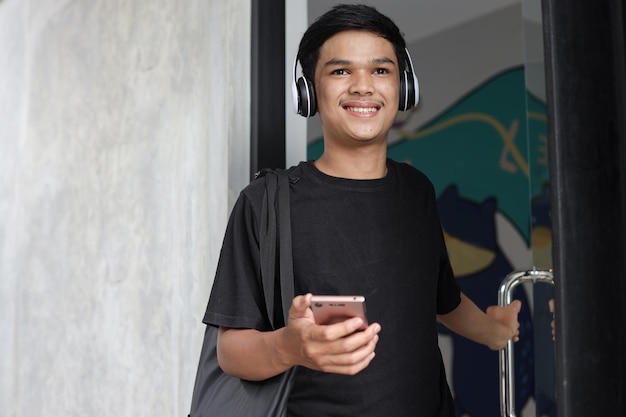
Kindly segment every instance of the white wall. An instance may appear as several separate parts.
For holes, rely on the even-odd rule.
[[[250,32],[250,1],[190,0],[175,2],[164,0],[138,0],[131,2],[47,0],[0,0],[0,258],[0,416],[183,416],[188,412],[202,334],[201,323],[228,214],[234,199],[249,177],[249,85],[241,80],[249,80]]]
[[[293,97],[294,75],[294,61],[297,54],[300,40],[307,28],[309,23],[307,19],[307,4],[308,0],[290,0],[285,2],[285,79],[286,87],[285,92],[286,108],[285,124],[286,136],[286,167],[296,165],[301,161],[306,160],[307,135],[307,119],[297,114],[294,109]],[[297,76],[301,75],[298,69]]]

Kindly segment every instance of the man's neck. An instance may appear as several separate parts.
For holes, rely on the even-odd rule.
[[[385,177],[387,172],[386,157],[386,152],[361,152],[352,150],[351,152],[331,152],[325,151],[323,155],[314,163],[321,172],[334,177],[350,179],[377,179]]]

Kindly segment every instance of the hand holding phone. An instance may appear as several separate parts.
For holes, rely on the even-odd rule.
[[[359,330],[365,330],[368,326],[368,322],[366,317],[365,296],[357,296],[353,295],[349,296],[324,295],[313,295],[311,299],[311,308],[313,312],[316,324],[328,325],[338,323],[354,317],[360,317],[363,321],[363,327]]]

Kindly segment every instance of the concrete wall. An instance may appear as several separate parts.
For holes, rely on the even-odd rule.
[[[183,416],[188,412],[202,334],[201,319],[209,292],[226,221],[235,196],[249,179],[249,83],[250,37],[250,1],[190,0],[83,1],[51,0],[0,0],[0,247],[0,416]]]

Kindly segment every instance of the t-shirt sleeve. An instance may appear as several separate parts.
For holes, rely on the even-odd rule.
[[[260,215],[260,204],[255,206],[251,201],[250,196],[242,191],[231,213],[225,234],[214,281],[203,322],[210,325],[237,328],[249,328],[263,331],[270,330],[269,322],[265,308],[260,272],[260,259],[258,229],[258,219]]]

